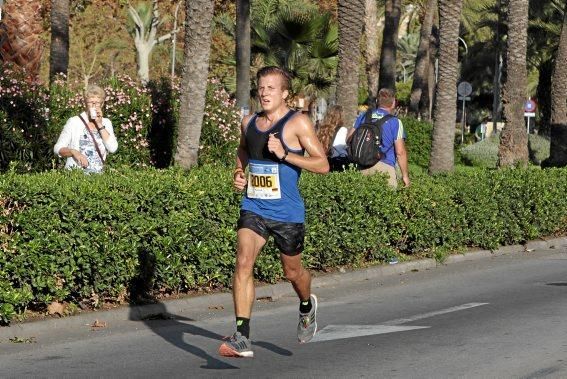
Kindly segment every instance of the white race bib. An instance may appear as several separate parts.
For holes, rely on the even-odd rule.
[[[249,198],[262,199],[281,199],[281,190],[279,180],[279,167],[277,163],[249,163],[249,172],[247,190],[247,195]]]

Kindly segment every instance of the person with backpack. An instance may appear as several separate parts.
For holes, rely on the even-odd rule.
[[[347,140],[347,149],[350,161],[358,166],[363,175],[370,175],[379,172],[389,175],[388,184],[395,188],[397,187],[396,162],[399,166],[402,176],[401,178],[406,188],[410,185],[407,152],[405,144],[406,134],[402,122],[393,115],[396,105],[395,95],[392,90],[384,88],[379,91],[377,98],[377,108],[371,108],[366,112],[359,115],[349,133]]]
[[[343,108],[339,105],[332,105],[327,111],[317,131],[317,136],[325,151],[329,162],[330,171],[344,171],[347,167],[349,162],[346,145],[346,140],[348,129],[343,124]]]

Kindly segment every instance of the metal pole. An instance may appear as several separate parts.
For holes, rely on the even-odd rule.
[[[466,101],[463,96],[463,100],[462,117],[462,121],[461,140],[461,144],[464,144],[465,122],[466,124],[465,111],[465,105]]]
[[[531,117],[529,115],[527,118],[527,133],[529,136],[530,125],[530,121]]]

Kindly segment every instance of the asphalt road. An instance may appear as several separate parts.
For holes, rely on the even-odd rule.
[[[320,331],[314,342],[302,345],[296,343],[297,301],[293,296],[285,296],[274,301],[257,301],[251,325],[255,354],[254,359],[230,359],[219,357],[216,352],[222,337],[233,332],[232,304],[228,295],[206,298],[187,303],[186,310],[177,308],[173,319],[151,317],[142,321],[131,321],[135,312],[100,313],[59,320],[57,324],[45,322],[0,329],[0,378],[42,377],[185,378],[211,377],[267,378],[567,378],[567,245],[556,248],[489,257],[359,281],[353,280],[337,281],[314,290],[320,301],[318,320]],[[167,312],[171,307],[166,303],[155,306],[154,313]],[[95,318],[106,327],[91,327]]]

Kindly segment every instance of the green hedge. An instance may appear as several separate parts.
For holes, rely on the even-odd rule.
[[[483,140],[464,147],[460,151],[462,160],[465,164],[477,167],[492,168],[496,168],[498,160],[498,152],[500,140],[500,135],[495,136],[491,136]],[[530,161],[536,165],[540,165],[542,161],[549,157],[550,151],[550,142],[548,138],[533,134],[528,134],[528,148]]]
[[[231,189],[230,170],[221,166],[204,166],[187,172],[173,170],[109,171],[101,175],[86,176],[78,172],[52,172],[24,175],[9,173],[0,176],[0,198],[3,208],[0,218],[0,317],[5,324],[28,307],[42,309],[53,300],[98,307],[102,302],[130,300],[141,294],[159,295],[226,287],[230,286],[234,262],[239,196]],[[442,257],[448,250],[456,250],[471,246],[493,249],[503,244],[519,243],[539,237],[565,232],[567,228],[567,169],[528,169],[495,171],[469,170],[446,176],[417,176],[409,189],[391,191],[382,176],[365,177],[354,171],[321,176],[305,173],[301,181],[301,189],[306,200],[307,218],[305,261],[309,269],[324,270],[342,265],[359,265],[384,261],[396,254],[401,260],[407,255]],[[273,282],[283,277],[277,252],[270,241],[258,262],[255,273],[257,280]]]
[[[431,150],[433,125],[431,123],[424,121],[420,121],[411,117],[405,117],[401,119],[407,134],[406,144],[407,146],[409,163],[416,165],[423,168],[428,168]]]

